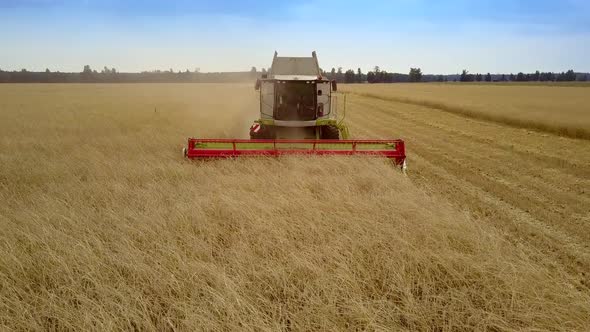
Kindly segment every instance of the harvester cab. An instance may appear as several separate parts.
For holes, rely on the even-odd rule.
[[[275,52],[271,68],[268,73],[256,81],[255,87],[260,99],[260,115],[250,128],[250,139],[210,139],[188,138],[188,147],[183,149],[184,156],[188,158],[228,158],[246,156],[319,155],[355,155],[387,157],[404,170],[406,166],[405,145],[402,139],[382,139],[374,140],[350,139],[348,130],[343,121],[338,119],[336,98],[337,84],[322,75],[315,52],[309,57],[281,57]]]

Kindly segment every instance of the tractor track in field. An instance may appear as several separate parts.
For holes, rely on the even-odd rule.
[[[525,130],[437,111],[424,106],[411,105],[351,94],[349,100],[349,118],[353,137],[400,137],[406,140],[410,174],[413,181],[428,191],[440,196],[488,222],[506,234],[507,240],[528,246],[532,255],[555,258],[575,279],[582,278],[588,284],[588,272],[590,268],[590,193],[586,188],[590,187],[590,170],[586,165],[590,164],[590,150],[587,142]]]

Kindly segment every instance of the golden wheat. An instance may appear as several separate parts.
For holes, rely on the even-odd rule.
[[[585,330],[590,324],[590,296],[563,268],[544,256],[532,255],[529,246],[506,238],[502,230],[489,225],[416,187],[386,161],[378,159],[338,158],[289,158],[187,162],[179,152],[187,136],[247,136],[248,121],[256,116],[256,98],[249,85],[0,85],[0,325],[3,329],[142,330],[441,330]]]

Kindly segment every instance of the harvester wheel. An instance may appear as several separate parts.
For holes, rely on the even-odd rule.
[[[275,137],[273,128],[267,126],[261,125],[258,131],[256,132],[251,130],[250,133],[250,138],[253,139],[274,139]]]
[[[329,125],[321,127],[321,139],[333,139],[337,140],[341,137],[339,135],[339,131],[338,127]]]

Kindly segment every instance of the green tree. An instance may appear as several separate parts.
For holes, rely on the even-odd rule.
[[[485,81],[487,82],[491,82],[492,81],[492,77],[490,73],[487,73],[485,77]]]
[[[355,83],[356,79],[356,76],[354,71],[350,69],[346,71],[344,75],[344,79],[345,83]]]
[[[356,79],[357,83],[362,83],[363,81],[363,76],[360,66],[357,70],[357,75]]]
[[[575,81],[577,76],[576,75],[574,71],[570,69],[566,72],[564,77],[564,81]]]
[[[422,79],[422,72],[420,68],[411,68],[409,74],[409,81],[412,82],[420,82]]]

